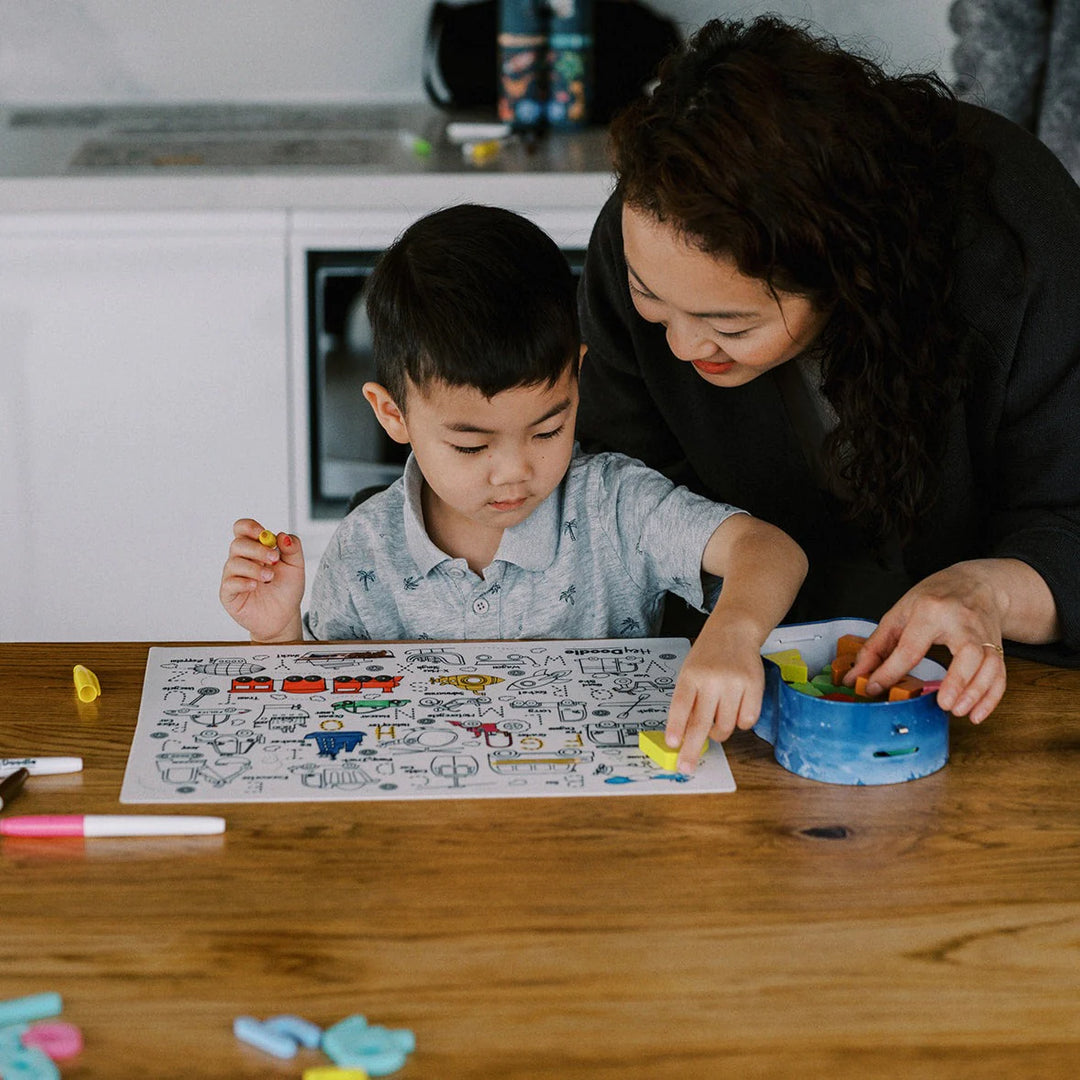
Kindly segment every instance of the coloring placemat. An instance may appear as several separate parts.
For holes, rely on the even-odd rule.
[[[713,742],[693,777],[660,769],[636,747],[640,728],[663,729],[676,676],[690,646],[686,639],[656,638],[582,641],[355,643],[149,649],[139,715],[120,796],[120,803],[170,803],[620,795],[734,791],[736,786],[722,748]]]

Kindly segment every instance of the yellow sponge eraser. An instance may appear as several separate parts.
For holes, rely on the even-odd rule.
[[[667,746],[663,730],[640,730],[638,736],[638,748],[663,769],[670,771],[677,771],[677,762],[680,748],[672,748]],[[701,757],[707,752],[708,746],[707,740],[701,751]]]
[[[764,655],[766,659],[771,660],[780,667],[781,679],[785,682],[807,682],[808,671],[807,666],[798,649],[788,649]]]

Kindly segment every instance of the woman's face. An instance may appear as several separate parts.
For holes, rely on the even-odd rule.
[[[727,388],[740,386],[802,353],[819,334],[827,318],[804,297],[784,292],[771,293],[762,280],[742,275],[731,260],[702,252],[685,241],[676,230],[639,211],[624,206],[622,220],[624,246],[631,297],[636,310],[647,321],[664,325],[669,348],[676,358],[692,364],[699,375],[710,384]]]

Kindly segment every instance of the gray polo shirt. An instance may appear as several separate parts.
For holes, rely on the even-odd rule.
[[[315,640],[398,639],[464,640],[537,638],[566,639],[648,636],[657,633],[666,592],[675,593],[699,610],[704,606],[701,558],[715,527],[739,509],[702,498],[633,459],[614,452],[583,456],[577,448],[564,481],[526,520],[506,530],[490,566],[479,576],[461,559],[450,558],[433,543],[425,529],[421,506],[422,475],[412,455],[400,480],[360,505],[342,521],[326,550],[313,583],[304,625],[306,634]]]

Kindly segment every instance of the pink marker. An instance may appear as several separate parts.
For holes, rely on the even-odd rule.
[[[225,832],[225,820],[221,817],[181,815],[38,815],[0,818],[0,836],[46,838],[206,835],[219,834]]]

